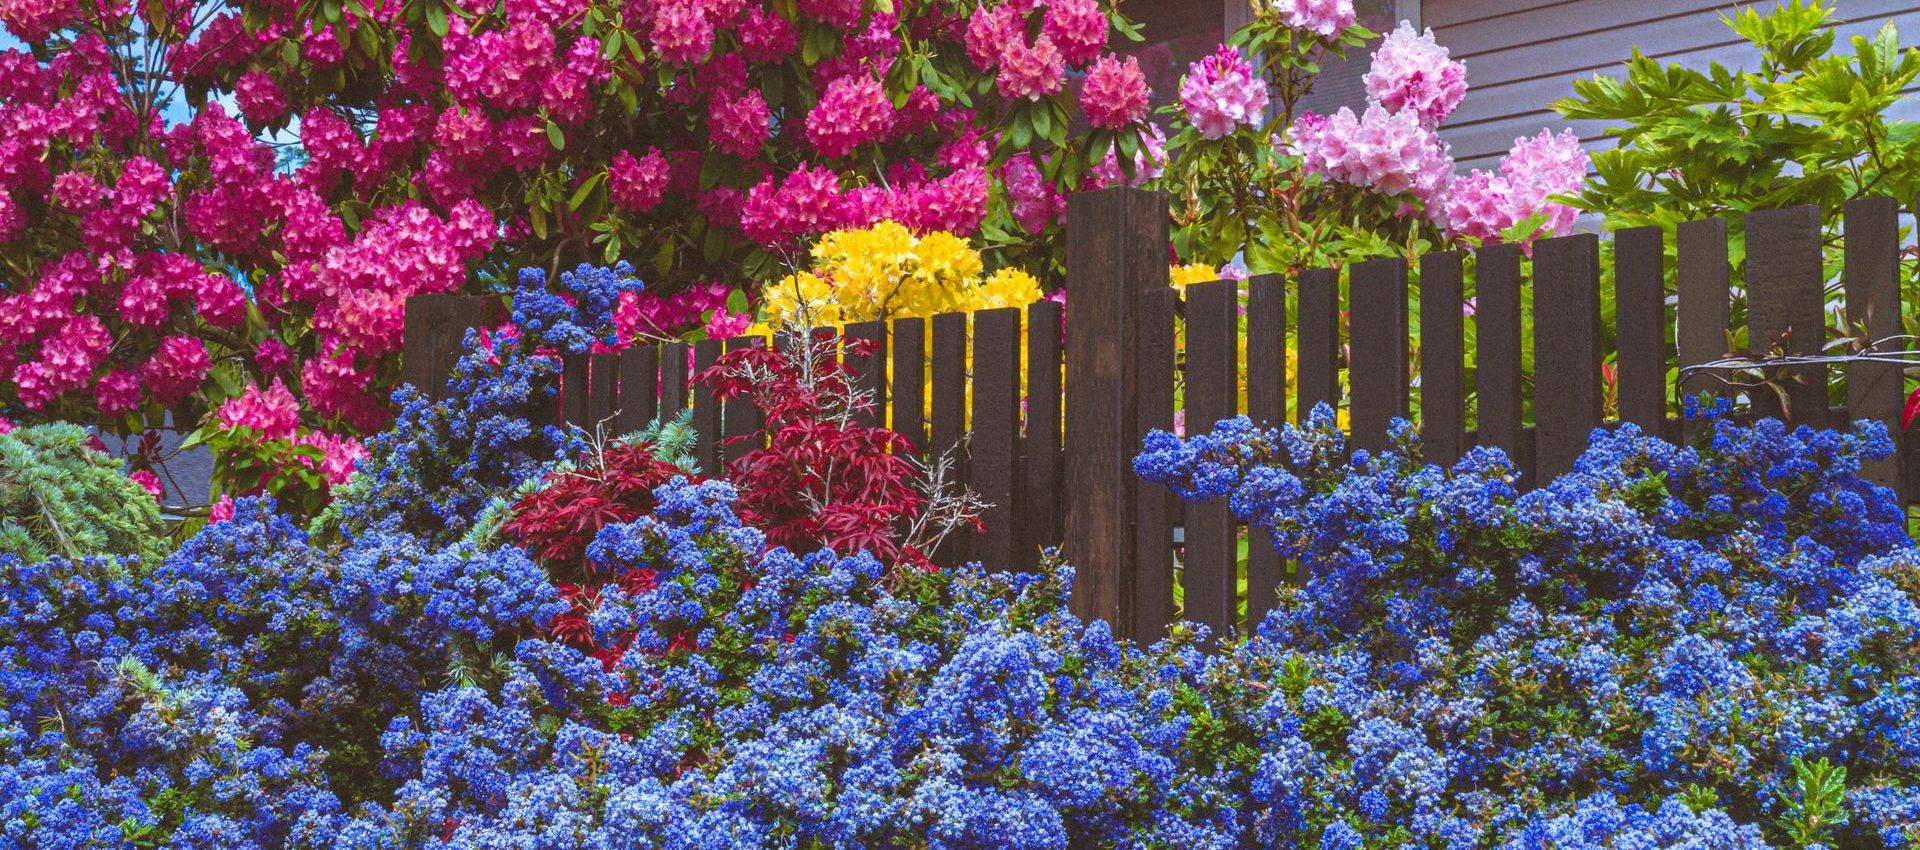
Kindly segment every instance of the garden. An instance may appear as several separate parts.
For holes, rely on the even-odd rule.
[[[1909,424],[1920,411],[1920,285],[1920,124],[1900,118],[1920,80],[1920,51],[1892,25],[1843,38],[1841,0],[1796,0],[1727,12],[1716,36],[1750,51],[1744,64],[1691,67],[1633,53],[1552,107],[1607,134],[1526,134],[1492,170],[1459,168],[1442,129],[1469,94],[1470,66],[1411,21],[1376,33],[1346,0],[1263,0],[1158,93],[1141,61],[1156,34],[1105,0],[0,0],[0,848],[362,848],[1587,848],[1920,848],[1920,552]],[[1316,81],[1344,60],[1368,63],[1357,105],[1315,112]]]

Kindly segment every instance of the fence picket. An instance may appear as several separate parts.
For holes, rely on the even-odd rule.
[[[1684,368],[1718,360],[1729,352],[1730,300],[1730,271],[1727,221],[1715,218],[1681,223],[1677,230],[1677,294],[1676,298],[1678,363]],[[1719,395],[1725,387],[1719,376],[1700,371],[1680,381],[1680,390],[1686,397],[1704,392]]]
[[[844,343],[863,341],[874,345],[873,351],[866,355],[856,355],[849,345],[842,359],[852,374],[854,385],[872,400],[874,407],[858,414],[857,420],[872,427],[886,422],[887,398],[886,372],[887,366],[887,336],[885,323],[876,321],[850,324],[843,329]]]
[[[1015,462],[1019,455],[1020,413],[1020,347],[1021,311],[1014,307],[978,311],[974,316],[973,379],[969,480],[972,487],[990,506],[982,515],[985,526],[971,557],[1007,570],[1028,560],[1017,549],[1023,515],[1018,496]]]
[[[663,419],[671,419],[679,416],[687,406],[689,347],[686,343],[676,342],[667,344],[661,351],[659,416]]]
[[[1477,427],[1477,444],[1502,449],[1525,477],[1523,486],[1532,486],[1531,461],[1522,442],[1523,407],[1521,306],[1522,302],[1521,248],[1510,243],[1483,247],[1477,255],[1475,327],[1476,331]]]
[[[724,424],[723,431],[725,438],[721,450],[723,462],[729,464],[754,449],[761,447],[762,443],[751,438],[764,428],[764,415],[751,398],[745,396],[727,400],[722,411]],[[727,339],[724,348],[728,352],[768,346],[767,338],[760,336],[740,336]]]
[[[1298,301],[1298,400],[1296,411],[1297,420],[1304,424],[1316,404],[1325,403],[1337,406],[1340,400],[1339,376],[1340,348],[1339,317],[1339,274],[1330,268],[1305,271],[1300,277]]]
[[[1133,555],[1137,571],[1133,588],[1131,634],[1146,639],[1161,634],[1173,620],[1174,516],[1172,494],[1163,488],[1142,487],[1133,505]],[[1176,350],[1174,324],[1176,293],[1168,286],[1143,293],[1137,301],[1137,344],[1133,354],[1137,371],[1134,431],[1141,438],[1155,430],[1171,431],[1174,425]],[[1068,452],[1079,450],[1069,442]]]
[[[1420,386],[1421,437],[1426,460],[1444,466],[1451,466],[1465,450],[1464,293],[1463,256],[1457,252],[1443,252],[1422,256],[1420,280],[1421,369]]]
[[[1230,280],[1190,285],[1186,292],[1185,424],[1189,434],[1210,432],[1216,422],[1237,414],[1237,285]],[[1186,618],[1207,625],[1217,637],[1231,633],[1236,618],[1237,548],[1234,520],[1224,499],[1187,505],[1182,582]]]
[[[693,425],[696,431],[695,457],[703,470],[721,470],[718,447],[722,434],[721,404],[707,386],[699,385],[692,391],[693,409]],[[721,352],[721,341],[708,339],[695,342],[694,349],[693,375],[697,377],[715,364]]]
[[[407,300],[403,339],[402,382],[413,386],[430,400],[446,399],[446,385],[458,361],[465,351],[465,336],[468,329],[484,327],[500,309],[499,300],[453,294],[434,294],[411,297]]]
[[[591,395],[586,427],[590,432],[599,433],[603,427],[614,429],[603,434],[609,438],[620,436],[616,424],[611,420],[617,408],[618,378],[618,354],[610,352],[591,353],[589,363]]]
[[[1286,279],[1280,275],[1260,275],[1248,280],[1245,380],[1247,391],[1247,415],[1260,427],[1280,427],[1286,423]],[[1285,566],[1268,533],[1249,528],[1246,573],[1247,622],[1250,628],[1261,620],[1274,604],[1278,585],[1284,580]]]
[[[564,427],[577,427],[591,433],[592,423],[588,418],[591,401],[589,356],[585,354],[570,354],[562,356],[562,378],[560,390],[558,423]]]
[[[926,374],[925,369],[926,343],[924,319],[914,318],[895,320],[892,327],[892,372],[890,384],[890,427],[910,443],[922,460],[926,460],[928,446],[924,402]]]
[[[1024,440],[1024,456],[1019,475],[1023,526],[1019,545],[1022,564],[1037,563],[1040,550],[1061,543],[1061,504],[1064,492],[1062,446],[1062,304],[1051,300],[1040,300],[1027,307],[1027,368]]]
[[[1646,435],[1663,436],[1668,410],[1667,387],[1667,363],[1672,350],[1666,321],[1664,231],[1658,226],[1624,229],[1615,233],[1615,300],[1617,404],[1621,420],[1637,424]]]
[[[616,422],[620,433],[631,433],[645,427],[655,419],[658,405],[659,377],[659,345],[641,345],[621,352],[618,403],[620,412]]]
[[[1600,307],[1598,236],[1590,233],[1542,240],[1535,245],[1534,357],[1535,365],[1535,465],[1537,482],[1544,482],[1571,470],[1588,443],[1590,432],[1603,421],[1602,346]]]
[[[1349,283],[1349,384],[1351,396],[1351,446],[1375,452],[1386,448],[1391,420],[1408,416],[1408,286],[1406,261],[1397,258],[1366,261],[1352,267]]]
[[[1790,355],[1820,355],[1825,342],[1825,326],[1820,214],[1816,206],[1801,206],[1784,209],[1751,212],[1746,219],[1749,349],[1762,357],[1778,350]],[[1784,388],[1785,406],[1779,393],[1764,389],[1749,392],[1756,414],[1819,427],[1826,424],[1828,371],[1825,366],[1805,365],[1783,368],[1774,373]]]
[[[961,448],[966,429],[968,315],[963,313],[938,314],[933,318],[932,403],[931,454],[952,453],[957,480],[968,481],[969,452]],[[972,542],[966,534],[955,534],[947,540],[934,558],[941,566],[954,566],[966,562]]]
[[[1846,205],[1844,223],[1844,287],[1849,334],[1862,334],[1869,343],[1903,333],[1899,269],[1899,207],[1891,197],[1852,200]],[[1890,363],[1853,362],[1847,368],[1849,418],[1884,422],[1897,447],[1902,445],[1901,418],[1905,394],[1902,366]],[[1866,462],[1863,471],[1867,478],[1904,494],[1900,450],[1888,459]],[[1883,348],[1904,349],[1911,347],[1896,340]]]

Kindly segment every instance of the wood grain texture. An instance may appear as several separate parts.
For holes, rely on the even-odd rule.
[[[1351,267],[1349,286],[1349,381],[1351,396],[1351,446],[1376,452],[1387,447],[1391,421],[1408,416],[1409,378],[1408,282],[1406,261],[1397,258],[1366,261]]]
[[[923,318],[894,320],[892,327],[892,375],[889,383],[890,399],[890,427],[909,442],[924,461],[928,447],[925,400],[926,377],[926,327]]]
[[[722,406],[710,387],[702,383],[689,389],[693,402],[693,425],[696,430],[694,456],[703,470],[719,471],[722,467],[718,448],[722,433]],[[722,351],[722,343],[718,340],[707,339],[695,342],[693,372],[696,377],[714,365]]]
[[[666,418],[677,417],[687,407],[688,391],[688,369],[691,355],[688,344],[680,342],[666,344],[661,353],[659,417]]]
[[[1299,279],[1298,311],[1298,335],[1299,347],[1297,419],[1304,424],[1316,404],[1325,403],[1337,407],[1341,399],[1339,380],[1340,349],[1339,314],[1339,273],[1333,270],[1317,269],[1304,272]]]
[[[1592,233],[1542,240],[1534,245],[1535,457],[1536,481],[1543,484],[1571,470],[1588,443],[1591,432],[1602,423],[1604,399],[1598,236]]]
[[[1144,295],[1167,287],[1168,201],[1166,194],[1115,187],[1072,195],[1068,202],[1067,295],[1074,305],[1074,332],[1067,336],[1066,371],[1067,392],[1075,401],[1066,409],[1066,474],[1072,498],[1067,509],[1064,553],[1078,568],[1072,607],[1082,617],[1107,619],[1121,635],[1134,636],[1138,559],[1129,522],[1139,498],[1130,460],[1139,447],[1135,423],[1138,329],[1135,311]]]
[[[1679,224],[1677,229],[1676,246],[1676,336],[1678,363],[1682,369],[1724,358],[1729,351],[1730,307],[1730,272],[1727,221],[1715,218]],[[1721,394],[1726,384],[1717,375],[1700,372],[1682,378],[1678,384],[1683,401],[1700,393]]]
[[[1063,502],[1069,497],[1065,489],[1062,438],[1063,385],[1062,362],[1063,348],[1062,327],[1063,305],[1053,300],[1042,300],[1027,306],[1025,422],[1020,482],[1022,527],[1020,546],[1020,564],[1037,563],[1037,555],[1043,548],[1058,546],[1062,539]]]
[[[1232,280],[1188,285],[1186,297],[1185,418],[1188,434],[1211,432],[1216,422],[1233,417],[1237,411],[1237,290]],[[1182,583],[1186,619],[1207,625],[1217,637],[1230,634],[1236,624],[1237,546],[1235,522],[1224,499],[1188,504],[1186,512]]]
[[[499,308],[498,299],[452,294],[430,294],[407,298],[402,347],[402,382],[413,386],[431,400],[446,398],[446,384],[464,350],[464,340],[467,330],[487,325]]]
[[[620,433],[635,432],[645,427],[655,419],[658,409],[660,347],[656,345],[640,345],[620,353],[620,384],[617,402],[621,411],[616,421]]]
[[[591,432],[608,439],[619,436],[616,420],[619,373],[619,354],[612,352],[590,354],[590,394],[587,429]]]
[[[1843,225],[1845,306],[1849,333],[1861,335],[1870,343],[1902,333],[1902,307],[1899,280],[1899,205],[1893,198],[1856,199],[1847,203]],[[1901,415],[1905,399],[1903,371],[1899,364],[1858,362],[1847,364],[1848,407],[1850,419],[1882,422],[1897,445],[1894,457],[1864,463],[1863,476],[1906,496],[1901,474],[1902,442]],[[1897,339],[1882,347],[1885,351],[1909,347]]]
[[[984,531],[978,538],[972,557],[1008,570],[1031,560],[1017,550],[1024,514],[1019,499],[1015,466],[1020,454],[1020,348],[1021,310],[1014,308],[982,310],[974,314],[973,385],[971,400],[970,487],[992,506],[983,511]]]
[[[752,450],[762,447],[765,442],[757,437],[764,427],[764,415],[752,398],[743,396],[726,401],[722,409],[724,438],[721,448],[722,461],[729,465]],[[726,339],[725,352],[765,347],[770,343],[764,336],[740,336]]]
[[[870,426],[885,424],[887,404],[887,335],[885,322],[863,322],[846,325],[842,333],[844,350],[843,361],[852,374],[855,386],[871,400],[873,406],[857,415],[857,421]],[[856,354],[853,345],[856,341],[873,346],[872,351],[864,355]]]
[[[1459,252],[1442,252],[1421,257],[1420,292],[1420,400],[1422,445],[1427,461],[1450,467],[1464,453],[1466,400],[1464,322],[1465,315],[1463,257]]]
[[[1661,437],[1668,415],[1667,368],[1673,349],[1666,319],[1666,279],[1663,229],[1656,226],[1621,230],[1616,233],[1614,275],[1618,389],[1617,396],[1621,420],[1637,425],[1645,433]]]
[[[1134,506],[1132,548],[1136,558],[1133,634],[1147,640],[1162,634],[1174,615],[1173,593],[1175,556],[1173,538],[1177,498],[1163,487],[1142,487]],[[1176,293],[1169,287],[1143,293],[1137,301],[1136,392],[1133,429],[1139,440],[1155,430],[1173,431],[1175,407],[1176,339],[1175,333]],[[1070,382],[1069,392],[1074,404],[1081,403]],[[1068,442],[1069,458],[1075,448]]]
[[[1756,212],[1746,215],[1747,274],[1749,346],[1754,354],[1817,355],[1825,344],[1825,325],[1820,210],[1812,205]],[[1785,395],[1763,389],[1749,391],[1757,415],[1777,416],[1793,423],[1824,427],[1827,419],[1827,367],[1802,364],[1773,373]]]
[[[1523,404],[1521,307],[1522,299],[1521,249],[1516,245],[1505,244],[1483,247],[1477,254],[1475,329],[1476,337],[1477,444],[1502,449],[1523,474],[1531,469],[1531,460],[1522,442]],[[1534,484],[1530,475],[1522,481],[1525,487]]]
[[[1247,414],[1258,426],[1276,428],[1287,422],[1286,348],[1287,304],[1287,281],[1282,275],[1258,275],[1247,281],[1246,345],[1245,382],[1247,390]],[[1286,576],[1285,566],[1267,533],[1250,528],[1246,569],[1247,624],[1257,624],[1275,604],[1277,588]]]
[[[562,357],[562,379],[560,389],[560,424],[569,428],[578,428],[588,434],[592,434],[590,372],[589,356],[585,354],[569,354]]]
[[[969,459],[964,441],[966,430],[968,315],[963,313],[937,314],[932,321],[933,340],[932,357],[931,443],[929,451],[934,456],[949,456],[952,460],[951,471],[956,481],[966,481]],[[948,567],[964,564],[970,554],[972,542],[967,534],[950,535],[935,556],[936,563]]]

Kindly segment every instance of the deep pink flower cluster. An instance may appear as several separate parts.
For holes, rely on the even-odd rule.
[[[702,323],[708,315],[725,311],[732,288],[722,281],[710,280],[699,283],[668,296],[663,296],[652,290],[622,292],[613,315],[616,335],[623,342],[672,338]]]
[[[768,104],[760,92],[754,89],[736,97],[717,96],[711,102],[709,116],[709,130],[715,149],[745,159],[757,158],[769,136],[772,118]]]
[[[1354,24],[1356,16],[1352,0],[1275,0],[1275,6],[1282,20],[1288,27],[1310,33],[1324,40],[1332,40]]]
[[[665,196],[671,178],[670,167],[664,154],[657,148],[650,148],[645,154],[637,158],[625,150],[616,155],[608,167],[609,194],[615,204],[631,212],[644,212],[658,205]]]
[[[1498,239],[1505,231],[1543,212],[1547,218],[1538,231],[1526,237],[1528,243],[1540,235],[1558,236],[1570,232],[1578,211],[1567,205],[1548,201],[1552,195],[1576,193],[1584,183],[1590,159],[1571,130],[1556,136],[1546,129],[1536,136],[1519,138],[1494,174],[1477,170],[1457,181],[1443,203],[1432,215],[1451,235],[1489,241]]]
[[[285,440],[293,445],[318,449],[323,456],[317,465],[305,457],[298,458],[300,462],[318,469],[332,486],[344,483],[350,475],[355,461],[366,456],[363,446],[353,438],[320,430],[308,431],[301,428],[299,403],[285,385],[277,377],[265,391],[256,384],[250,384],[241,394],[224,402],[217,412],[217,422],[222,429],[248,428],[265,440]]]
[[[1039,167],[1027,153],[1020,153],[1009,159],[1002,167],[1001,176],[1012,215],[1020,226],[1031,232],[1039,232],[1062,216],[1066,207],[1066,199],[1044,175]]]
[[[1376,48],[1369,71],[1364,78],[1369,98],[1392,112],[1412,111],[1428,124],[1436,126],[1459,105],[1467,90],[1465,64],[1450,60],[1448,49],[1436,43],[1430,29],[1423,34],[1415,32],[1411,24],[1404,21]]]
[[[836,158],[845,156],[861,145],[881,141],[892,131],[895,111],[879,80],[864,74],[849,74],[829,82],[816,107],[806,116],[807,139],[822,156]]]
[[[1181,103],[1188,121],[1205,138],[1211,140],[1223,138],[1243,126],[1259,126],[1269,99],[1266,83],[1257,77],[1252,67],[1237,49],[1223,44],[1214,53],[1193,64],[1182,81],[1180,91]]]
[[[1080,95],[1080,104],[1089,124],[1099,128],[1117,130],[1146,119],[1150,93],[1146,78],[1135,57],[1129,55],[1123,59],[1109,55],[1095,62],[1088,73]]]
[[[977,231],[986,213],[992,182],[985,168],[970,164],[941,177],[930,177],[918,168],[898,168],[885,184],[843,189],[837,176],[823,168],[802,168],[777,183],[769,177],[748,194],[741,213],[741,227],[750,237],[769,247],[781,247],[840,228],[866,226],[884,219],[892,219],[917,232],[945,230],[965,236]]]
[[[1047,3],[1011,2],[977,11],[969,20],[965,32],[965,45],[969,58],[980,71],[998,71],[997,90],[1008,98],[1036,101],[1063,90],[1068,69],[1085,69],[1106,52],[1109,22],[1099,0],[1053,0]],[[1040,11],[1038,32],[1030,38],[1030,16]],[[1111,97],[1119,93],[1111,89],[1101,97]]]

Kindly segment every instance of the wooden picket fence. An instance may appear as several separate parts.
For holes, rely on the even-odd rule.
[[[1670,387],[1670,370],[1726,357],[1733,304],[1726,221],[1715,219],[1679,226],[1672,269],[1659,227],[1616,232],[1612,275],[1602,275],[1602,242],[1592,233],[1539,241],[1528,258],[1516,246],[1483,247],[1472,259],[1473,307],[1465,310],[1469,259],[1456,251],[1421,256],[1416,297],[1403,259],[1383,259],[1334,270],[1189,285],[1181,295],[1168,284],[1168,200],[1160,193],[1113,187],[1072,197],[1068,217],[1068,324],[1054,301],[1007,309],[847,326],[841,338],[872,340],[875,353],[847,360],[880,404],[875,414],[925,452],[956,452],[960,478],[990,502],[984,533],[949,542],[938,560],[1025,568],[1054,544],[1077,566],[1073,607],[1129,636],[1155,636],[1178,615],[1222,632],[1259,619],[1281,585],[1301,578],[1258,533],[1238,556],[1244,533],[1223,504],[1184,505],[1133,475],[1131,462],[1148,430],[1173,428],[1177,404],[1191,430],[1240,413],[1267,424],[1297,419],[1319,402],[1346,403],[1354,448],[1383,447],[1391,420],[1412,414],[1417,363],[1418,423],[1427,459],[1445,465],[1474,445],[1498,446],[1513,457],[1528,483],[1569,470],[1609,408],[1648,431],[1678,438],[1680,393],[1727,388],[1707,373]],[[1753,348],[1818,355],[1828,341],[1825,289],[1843,286],[1847,324],[1875,340],[1901,334],[1899,205],[1889,198],[1854,201],[1844,210],[1844,272],[1833,282],[1823,268],[1821,211],[1809,206],[1747,215],[1746,316]],[[566,359],[557,419],[591,429],[605,421],[618,433],[691,406],[702,464],[711,471],[745,451],[762,420],[750,404],[719,402],[688,379],[732,348],[770,344],[760,337],[649,346]],[[1850,362],[1845,407],[1828,406],[1829,367],[1805,365],[1779,371],[1786,403],[1767,392],[1754,393],[1753,413],[1838,428],[1856,419],[1881,420],[1897,435],[1905,391],[1898,363]],[[499,320],[498,299],[425,295],[408,303],[405,378],[418,386],[437,386],[450,369],[465,329]],[[1905,491],[1905,446],[1895,458],[1868,469],[1870,477]],[[1614,287],[1613,381],[1602,370],[1610,351],[1602,323],[1602,285]],[[1522,312],[1531,288],[1532,370],[1525,370]],[[1468,386],[1466,330],[1474,330],[1474,386]],[[1287,350],[1297,351],[1297,379],[1288,386]]]

